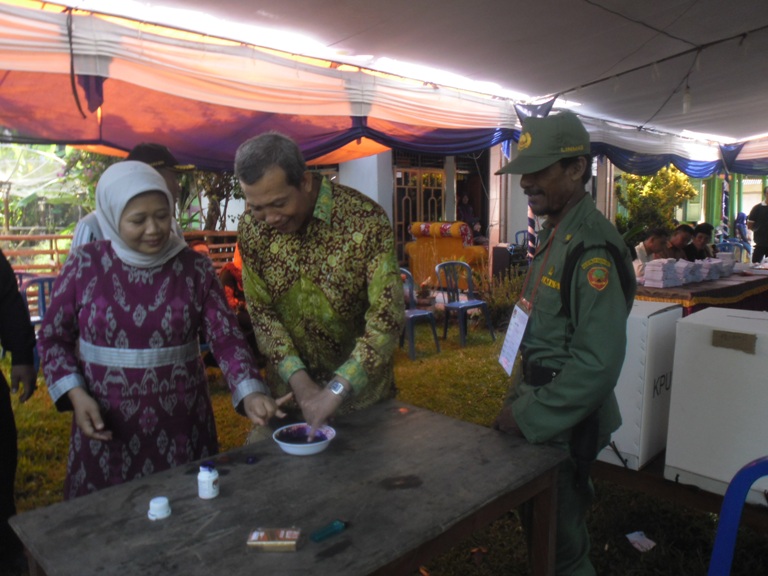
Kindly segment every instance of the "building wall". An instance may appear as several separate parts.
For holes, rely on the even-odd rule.
[[[391,150],[383,153],[339,164],[339,183],[356,189],[373,199],[385,209],[391,221],[393,220],[393,205],[394,185],[392,161],[392,155]]]

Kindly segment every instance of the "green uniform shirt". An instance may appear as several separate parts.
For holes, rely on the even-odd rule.
[[[618,231],[597,209],[588,195],[568,212],[556,228],[546,228],[540,232],[537,252],[532,261],[524,297],[534,305],[521,346],[524,360],[561,371],[550,383],[537,388],[519,379],[511,393],[513,414],[520,429],[530,442],[568,442],[571,428],[599,408],[600,435],[608,435],[620,425],[621,421],[614,390],[624,360],[626,341],[626,323],[636,288],[630,255]],[[560,294],[563,270],[567,256],[582,241],[585,247],[570,280],[570,315],[566,314]],[[616,266],[627,266],[631,294],[625,296]],[[624,257],[624,262],[615,262],[605,245],[606,241],[617,245]]]

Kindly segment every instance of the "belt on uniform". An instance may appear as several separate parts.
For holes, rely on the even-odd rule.
[[[524,381],[528,384],[535,387],[543,386],[548,384],[559,374],[560,370],[555,369],[543,366],[534,362],[523,362],[523,373]]]

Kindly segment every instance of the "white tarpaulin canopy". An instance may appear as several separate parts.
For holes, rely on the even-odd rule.
[[[297,138],[308,157],[327,162],[373,153],[394,145],[409,150],[450,154],[479,150],[516,137],[519,124],[514,105],[536,103],[555,98],[555,107],[569,106],[584,118],[598,149],[619,163],[650,153],[663,163],[696,161],[688,171],[717,171],[723,167],[719,142],[744,141],[768,132],[768,115],[763,110],[768,79],[763,70],[768,48],[768,3],[763,0],[656,0],[640,3],[623,0],[545,0],[535,3],[511,3],[500,0],[367,1],[351,4],[343,0],[312,1],[164,0],[146,4],[124,0],[46,3],[0,0],[0,123],[7,131],[6,140],[104,145],[126,151],[142,140],[166,143],[182,161],[213,169],[229,169],[236,146],[250,135],[276,128]],[[768,169],[765,138],[730,148],[731,162],[748,160],[751,170]],[[393,70],[391,59],[425,65],[459,74],[447,80],[424,68],[398,77],[374,71]],[[314,38],[314,45],[300,44],[297,33]],[[101,12],[66,11],[62,4]],[[293,51],[293,55],[262,48],[267,45]]]

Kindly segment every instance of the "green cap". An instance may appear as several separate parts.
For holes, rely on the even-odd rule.
[[[522,131],[518,144],[518,156],[499,170],[495,174],[530,174],[546,168],[561,159],[591,154],[589,135],[584,126],[577,116],[571,112],[561,112],[561,113],[543,118],[529,117],[524,119],[522,123]]]

